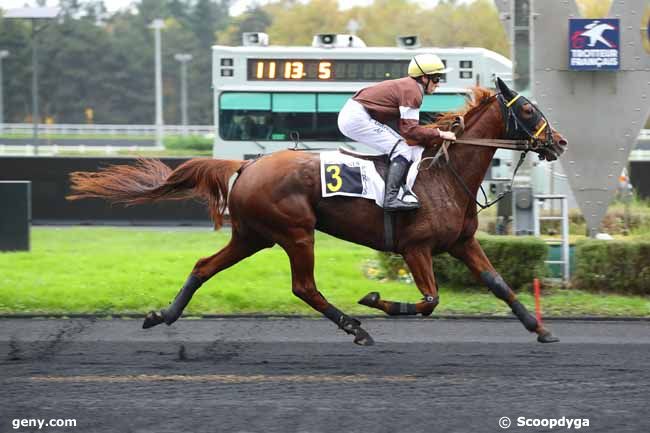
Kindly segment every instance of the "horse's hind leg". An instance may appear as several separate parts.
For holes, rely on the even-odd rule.
[[[328,318],[347,333],[355,336],[354,343],[361,345],[371,345],[375,342],[361,326],[361,322],[356,319],[348,316],[329,303],[321,293],[317,290],[314,278],[314,231],[301,228],[289,229],[288,234],[278,243],[283,247],[289,256],[292,275],[292,290],[295,295]]]
[[[415,284],[424,296],[422,301],[417,303],[410,303],[382,300],[378,292],[371,292],[359,301],[360,304],[379,309],[390,315],[412,315],[421,314],[426,317],[431,314],[439,302],[438,292],[432,266],[432,256],[429,248],[417,248],[405,252],[403,256],[413,276]]]
[[[456,245],[450,251],[451,254],[465,263],[479,281],[482,281],[492,291],[495,296],[508,304],[514,314],[522,323],[527,330],[538,334],[538,341],[544,343],[556,342],[560,340],[553,336],[550,331],[543,327],[517,298],[515,294],[493,267],[477,240],[474,237]]]
[[[146,329],[164,322],[169,326],[178,319],[196,291],[202,284],[217,273],[235,264],[262,249],[272,246],[273,242],[268,242],[257,239],[248,238],[244,239],[234,232],[230,241],[225,247],[215,254],[209,257],[198,260],[185,283],[169,307],[159,312],[152,311],[146,316],[142,327]]]

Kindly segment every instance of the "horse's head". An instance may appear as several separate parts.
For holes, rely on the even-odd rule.
[[[531,142],[533,146],[532,150],[539,154],[539,158],[551,161],[555,160],[565,151],[567,144],[566,139],[554,129],[550,125],[547,119],[538,107],[527,99],[509,88],[501,79],[497,78],[496,83],[498,91],[497,97],[500,104],[505,124],[505,139],[526,140]]]

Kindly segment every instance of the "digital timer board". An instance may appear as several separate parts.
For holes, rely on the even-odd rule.
[[[329,59],[276,59],[268,58],[264,59],[256,58],[247,60],[247,77],[249,81],[378,81],[406,77],[409,60],[351,60]]]

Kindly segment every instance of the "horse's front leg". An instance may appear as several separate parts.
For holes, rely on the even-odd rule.
[[[496,271],[482,249],[476,238],[473,237],[455,245],[449,252],[455,257],[463,261],[472,272],[478,280],[483,282],[492,292],[495,296],[508,304],[512,311],[528,331],[538,333],[538,342],[547,343],[556,342],[560,340],[553,336],[551,332],[542,326],[536,319],[517,298],[513,291]]]
[[[368,294],[359,301],[360,304],[379,309],[392,316],[399,315],[413,315],[422,314],[424,317],[430,315],[438,304],[439,300],[438,292],[432,266],[432,256],[430,248],[426,247],[421,247],[407,250],[403,255],[404,259],[412,273],[416,285],[423,295],[423,300],[417,303],[410,303],[382,300],[378,292],[372,292]]]

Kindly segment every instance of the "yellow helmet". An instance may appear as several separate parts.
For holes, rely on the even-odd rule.
[[[450,72],[453,68],[445,68],[445,66],[441,59],[436,54],[419,54],[414,57],[411,60],[408,67],[408,75],[415,78],[423,75],[444,74]]]

